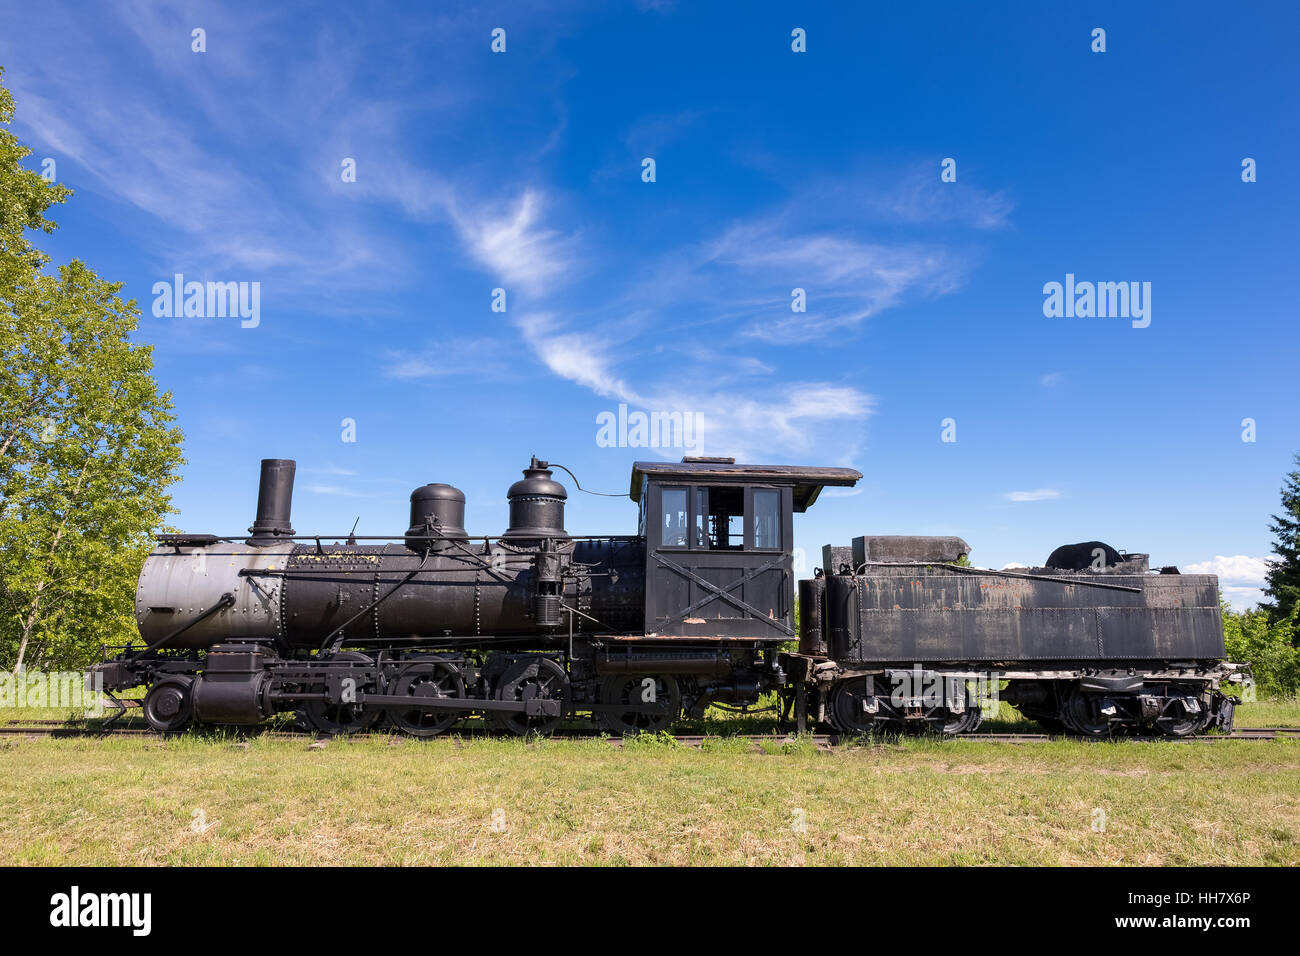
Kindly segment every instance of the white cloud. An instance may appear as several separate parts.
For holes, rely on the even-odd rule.
[[[211,14],[208,55],[189,54],[180,10],[142,0],[132,0],[102,31],[111,45],[88,33],[74,36],[27,72],[18,113],[91,184],[148,215],[141,242],[150,244],[164,275],[238,266],[255,279],[274,272],[280,301],[291,292],[333,312],[370,318],[387,306],[371,293],[422,278],[421,253],[397,236],[384,214],[444,228],[435,245],[451,245],[505,288],[523,340],[493,349],[468,340],[382,354],[387,377],[409,381],[439,378],[472,367],[482,374],[513,375],[516,350],[527,347],[549,371],[611,402],[653,410],[690,410],[705,418],[708,451],[740,457],[818,454],[830,446],[841,460],[852,460],[875,402],[863,389],[809,373],[797,381],[782,380],[782,364],[740,354],[747,339],[788,346],[839,329],[852,328],[885,310],[960,287],[972,259],[940,239],[888,242],[855,233],[863,220],[998,226],[1011,208],[1004,196],[937,184],[937,172],[905,176],[897,189],[868,191],[858,175],[825,180],[801,190],[778,212],[721,227],[708,241],[672,244],[651,264],[604,258],[572,225],[574,213],[526,159],[486,167],[451,154],[447,168],[418,166],[430,136],[463,134],[453,120],[481,123],[472,55],[446,37],[481,33],[481,13],[413,18],[386,54],[384,87],[373,92],[373,65],[348,34],[363,12],[314,25],[302,44],[280,52],[277,29],[293,13]],[[704,113],[690,111],[645,117],[628,131],[625,147],[649,149],[689,133]],[[612,292],[585,312],[557,304],[556,292],[611,260]],[[432,35],[450,59],[435,90],[409,86]],[[338,175],[340,156],[357,158],[358,181],[344,184]],[[790,289],[807,289],[808,313],[790,312]],[[124,54],[138,57],[140,73],[124,80],[117,65]],[[283,58],[284,69],[267,74],[264,63]],[[338,486],[320,485],[318,494],[349,494]],[[522,142],[512,155],[536,157]],[[674,325],[695,335],[664,335]],[[13,45],[0,36],[0,58]]]
[[[309,295],[319,309],[323,282],[337,291],[373,284],[377,273],[398,274],[403,252],[383,231],[368,227],[354,210],[338,209],[325,190],[286,191],[274,178],[277,160],[253,161],[281,150],[287,161],[309,166],[314,137],[301,135],[301,129],[316,130],[326,106],[318,90],[331,61],[327,55],[285,73],[299,78],[277,90],[274,99],[284,112],[264,109],[258,74],[247,62],[259,52],[251,46],[260,34],[245,16],[230,21],[214,9],[205,21],[213,43],[219,35],[221,47],[203,58],[189,52],[187,24],[171,23],[181,15],[147,3],[135,3],[93,31],[66,33],[58,52],[23,63],[28,68],[9,76],[18,103],[17,122],[27,137],[59,158],[60,178],[85,191],[95,191],[144,215],[120,215],[121,229],[153,257],[161,278],[179,270],[196,279],[219,269],[226,277],[262,280],[281,305],[293,294]],[[141,66],[139,77],[121,70],[122,57],[133,57]],[[286,114],[301,118],[300,128],[284,128]],[[0,42],[0,58],[18,58]],[[173,97],[186,106],[169,109]]]
[[[1219,577],[1221,593],[1233,608],[1240,611],[1245,610],[1261,602],[1264,598],[1263,589],[1265,585],[1268,566],[1268,558],[1240,555],[1226,556],[1216,555],[1213,559],[1186,565],[1181,568],[1184,573],[1213,574]]]
[[[1064,374],[1060,372],[1052,372],[1041,376],[1038,383],[1045,388],[1052,388],[1057,387],[1063,384],[1065,380]]]
[[[920,168],[906,175],[901,183],[893,189],[868,198],[868,203],[893,219],[916,223],[957,223],[980,229],[995,229],[1006,226],[1014,204],[1004,191],[989,192],[970,185],[965,180],[966,171],[961,169],[957,183],[942,183],[939,176],[939,166],[936,161],[933,166]]]
[[[498,382],[516,377],[512,368],[513,354],[512,344],[502,339],[461,337],[428,344],[425,348],[416,351],[388,349],[382,352],[384,363],[383,374],[391,378],[406,380],[436,379],[464,375],[472,376],[477,380]]]
[[[1013,502],[1025,502],[1055,499],[1062,495],[1059,491],[1052,489],[1039,489],[1030,491],[1013,491],[1004,494],[1004,497]]]
[[[1188,565],[1183,569],[1189,573],[1216,574],[1222,580],[1236,583],[1262,586],[1268,569],[1268,559],[1243,555],[1226,556],[1218,555],[1211,560]]]
[[[1220,589],[1221,594],[1233,610],[1240,612],[1252,609],[1264,600],[1263,590],[1259,588],[1254,588],[1221,584]]]
[[[624,380],[612,371],[606,345],[601,344],[596,336],[562,332],[553,316],[542,313],[531,313],[521,317],[517,322],[526,342],[534,351],[539,359],[554,373],[589,389],[599,396],[640,404],[644,401]]]
[[[562,331],[550,314],[528,314],[517,320],[525,340],[550,371],[607,399],[648,411],[693,413],[703,424],[701,445],[690,452],[735,456],[739,460],[810,453],[834,444],[840,458],[848,459],[856,452],[857,433],[876,404],[871,396],[853,387],[824,382],[765,383],[753,390],[710,388],[708,379],[696,374],[680,385],[664,382],[642,388],[633,387],[616,369],[617,359],[612,353],[608,337],[595,330],[580,332]]]
[[[850,488],[825,488],[820,494],[820,498],[841,498],[856,497],[864,493],[866,489],[862,485]]]
[[[454,207],[451,212],[459,232],[474,257],[508,282],[517,283],[533,291],[569,271],[573,263],[573,248],[576,237],[566,237],[541,223],[544,196],[538,189],[526,189],[513,206],[486,213],[470,214]]]
[[[18,100],[17,122],[26,138],[59,158],[61,178],[137,209],[143,217],[122,216],[122,229],[154,257],[160,274],[240,270],[233,278],[259,279],[279,306],[310,300],[313,311],[374,315],[373,289],[389,289],[421,275],[420,250],[398,237],[370,199],[390,200],[413,222],[442,224],[469,256],[505,284],[524,287],[555,279],[570,267],[569,239],[542,222],[548,199],[541,189],[513,187],[498,193],[501,174],[461,164],[444,173],[408,164],[413,138],[427,139],[429,128],[471,120],[476,98],[471,47],[449,40],[481,32],[481,12],[442,12],[405,18],[397,28],[402,40],[385,46],[386,74],[381,88],[372,81],[373,64],[354,41],[365,14],[341,12],[286,49],[281,32],[301,33],[298,14],[276,10],[204,13],[210,51],[202,56],[189,52],[189,23],[183,9],[150,0],[124,0],[91,29],[67,32],[64,14],[36,9],[29,30],[61,38],[44,56],[27,56],[13,37],[0,34],[0,61],[15,67],[6,78]],[[412,83],[431,38],[444,45],[442,73],[436,86]],[[357,182],[341,182],[341,157],[357,159]],[[130,58],[136,69],[124,72],[122,59]]]
[[[748,304],[751,312],[767,313],[763,320],[752,322],[745,333],[751,337],[784,343],[793,335],[805,338],[856,325],[882,311],[900,304],[906,295],[944,294],[960,286],[965,266],[941,246],[918,243],[890,245],[862,241],[830,231],[792,231],[788,216],[735,225],[704,247],[704,257],[697,269],[722,270],[722,293],[733,305]],[[807,312],[793,313],[790,307],[793,287],[805,289]]]
[[[307,485],[307,491],[316,494],[334,496],[351,497],[360,498],[371,497],[369,495],[336,485],[316,484]]]

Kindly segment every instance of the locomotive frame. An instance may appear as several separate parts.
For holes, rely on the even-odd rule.
[[[1209,624],[1204,606],[1212,595],[1217,622],[1217,580],[1205,575],[1183,607],[1148,608],[1146,579],[1060,571],[1020,574],[954,567],[942,539],[879,539],[869,561],[864,537],[850,549],[825,549],[826,573],[800,583],[802,614],[796,634],[792,516],[812,506],[825,486],[852,487],[862,476],[855,469],[742,465],[718,457],[634,463],[628,497],[639,507],[638,535],[577,537],[564,530],[565,491],[548,463],[534,458],[509,493],[511,525],[501,536],[470,536],[463,530],[465,497],[450,485],[428,484],[411,493],[411,526],[400,536],[297,535],[290,522],[294,461],[263,460],[256,519],[247,538],[201,534],[161,534],[139,577],[136,617],[145,646],[108,649],[94,676],[110,694],[145,684],[144,716],[154,729],[171,733],[192,723],[256,724],[287,710],[309,729],[331,734],[362,732],[381,724],[416,737],[433,737],[474,716],[507,734],[547,734],[567,720],[586,720],[613,734],[664,731],[683,713],[697,717],[712,705],[749,709],[768,691],[780,694],[782,721],[802,731],[815,722],[849,735],[912,728],[959,734],[979,725],[982,689],[1006,687],[1006,697],[1050,727],[1095,737],[1147,729],[1177,737],[1231,724],[1234,702],[1219,689],[1242,672],[1223,660],[1221,624]],[[1098,653],[999,659],[968,652],[971,647],[997,648],[997,635],[1036,617],[1020,606],[890,608],[871,618],[846,616],[842,595],[907,584],[912,591],[962,573],[1032,581],[1020,590],[1125,592],[1134,639],[1125,656],[1107,655],[1098,623]],[[930,612],[927,634],[964,619],[957,641],[938,639],[883,653],[871,643],[882,627],[918,632],[910,611]],[[1040,646],[1066,648],[1079,614],[1100,615],[1098,603],[1075,598],[1038,637]],[[918,686],[898,692],[900,674],[947,688],[937,696]],[[879,543],[904,541],[906,562]],[[1160,653],[1143,647],[1143,628]],[[843,637],[857,627],[852,650]]]

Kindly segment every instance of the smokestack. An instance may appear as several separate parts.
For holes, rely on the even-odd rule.
[[[256,517],[253,526],[248,529],[253,534],[245,543],[254,546],[263,546],[276,543],[278,539],[294,535],[290,517],[293,487],[296,467],[295,461],[283,459],[264,459],[261,463],[261,470]]]

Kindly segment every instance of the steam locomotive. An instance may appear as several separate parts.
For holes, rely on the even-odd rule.
[[[918,729],[950,734],[972,731],[1000,698],[1053,730],[1093,736],[1141,732],[1179,736],[1231,726],[1236,699],[1222,692],[1244,672],[1226,660],[1215,576],[1148,572],[1145,555],[1122,554],[1097,541],[1058,550],[1043,568],[996,572],[967,566],[968,545],[959,538],[864,536],[823,550],[822,567],[798,585],[800,614],[796,615],[793,515],[811,508],[825,487],[851,487],[863,476],[850,468],[738,465],[730,458],[634,463],[628,496],[640,511],[635,536],[573,536],[565,529],[566,488],[553,477],[555,466],[534,457],[508,492],[509,528],[500,536],[470,536],[464,528],[465,496],[453,486],[433,482],[411,492],[409,526],[401,536],[297,535],[290,522],[295,462],[263,460],[256,515],[247,537],[163,533],[140,572],[134,606],[142,645],[108,649],[90,677],[108,695],[144,685],[143,715],[158,732],[179,731],[191,723],[254,725],[286,711],[317,732],[346,735],[381,725],[417,737],[433,737],[463,722],[484,722],[509,735],[548,734],[565,722],[590,722],[613,735],[661,731],[712,706],[746,710],[774,692],[782,721],[803,731],[816,724],[848,735]]]

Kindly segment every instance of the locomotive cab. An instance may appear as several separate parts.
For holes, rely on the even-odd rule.
[[[732,458],[686,458],[679,463],[637,462],[633,467],[630,495],[640,505],[640,529],[645,538],[646,568],[645,635],[662,639],[732,638],[785,641],[793,637],[793,513],[808,510],[826,485],[852,486],[862,475],[847,468],[804,468],[792,466],[737,465]]]

